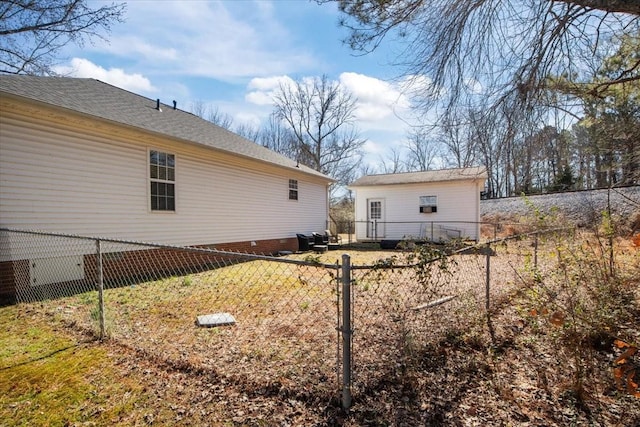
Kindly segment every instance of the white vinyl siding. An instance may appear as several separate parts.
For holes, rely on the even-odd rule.
[[[25,119],[3,109],[0,115],[1,134],[0,147],[0,226],[27,230],[32,229],[56,232],[183,245],[209,244],[266,239],[294,238],[297,232],[321,231],[326,228],[327,208],[326,181],[302,174],[296,178],[303,200],[295,204],[288,203],[287,187],[292,171],[221,153],[191,144],[171,142],[147,135],[143,138],[121,129],[114,130],[105,125],[80,132],[65,122],[29,117]],[[179,161],[175,189],[179,205],[174,215],[157,215],[149,210],[149,175],[148,148],[174,153]]]
[[[361,222],[356,224],[356,239],[366,241],[367,200],[379,198],[384,199],[385,219],[385,239],[401,239],[408,236],[419,236],[425,232],[421,228],[425,222],[451,221],[450,226],[461,231],[461,236],[477,239],[479,235],[479,226],[471,222],[479,222],[479,194],[483,180],[465,180],[415,184],[403,184],[353,187],[356,195],[355,213],[356,221]],[[421,196],[430,196],[437,200],[437,212],[426,214],[420,212]]]

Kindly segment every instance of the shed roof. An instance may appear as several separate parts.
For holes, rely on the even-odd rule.
[[[460,168],[403,173],[368,175],[360,178],[348,186],[351,187],[403,184],[426,183],[459,180],[486,179],[487,175],[486,171],[484,167],[471,167],[467,168]]]
[[[162,103],[158,111],[156,101],[116,87],[95,79],[60,77],[50,77],[19,75],[0,75],[0,93],[8,94],[69,110],[96,118],[144,130],[240,156],[324,178],[328,181],[335,180],[308,167],[242,137],[195,115]]]

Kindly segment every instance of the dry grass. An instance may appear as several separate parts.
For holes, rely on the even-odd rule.
[[[81,344],[96,333],[96,294],[89,294],[38,304],[27,304],[0,309],[0,314],[11,327],[2,337],[0,360],[2,368],[0,426],[26,425],[41,413],[57,413],[61,410],[40,400],[33,408],[25,382],[39,367],[38,359],[52,365],[37,381],[46,389],[57,387],[56,401],[69,404],[68,395],[84,409],[58,419],[70,426],[92,421],[99,425],[347,425],[582,425],[625,426],[640,422],[638,399],[617,390],[611,364],[621,351],[608,343],[588,343],[589,366],[583,377],[588,395],[574,395],[572,362],[548,317],[532,315],[533,259],[531,241],[516,241],[498,247],[490,260],[492,283],[490,291],[491,323],[487,323],[485,304],[486,255],[478,254],[455,255],[446,265],[421,272],[399,268],[407,254],[396,251],[350,251],[352,266],[375,264],[386,268],[354,270],[354,405],[348,414],[340,409],[340,387],[337,373],[338,333],[336,329],[338,297],[337,271],[321,267],[254,261],[192,275],[108,290],[105,295],[110,340]],[[233,327],[202,329],[193,325],[197,314],[231,312],[239,322]],[[67,358],[84,361],[61,373],[68,381],[52,385],[51,376],[65,362],[42,349],[81,346]],[[553,241],[538,252],[538,275],[551,278],[558,247]],[[628,274],[628,287],[634,288],[632,264],[638,260],[638,248],[622,241],[617,250]],[[290,257],[326,264],[339,264],[342,251],[322,254],[295,254]],[[412,310],[418,305],[451,294],[457,298],[434,309]],[[637,343],[640,338],[637,325],[625,324],[625,340]],[[637,292],[624,313],[639,313],[640,297]],[[25,347],[26,340],[37,344]]]

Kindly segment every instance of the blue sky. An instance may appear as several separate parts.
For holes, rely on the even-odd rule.
[[[81,47],[68,45],[56,70],[67,75],[96,78],[111,84],[168,104],[175,99],[179,108],[189,111],[194,102],[200,102],[232,117],[236,126],[242,124],[259,125],[272,111],[271,95],[282,80],[327,75],[330,79],[338,81],[358,99],[356,114],[358,126],[367,142],[365,148],[369,162],[373,164],[404,144],[410,113],[410,103],[402,92],[402,82],[394,79],[401,71],[388,65],[394,58],[393,47],[390,41],[372,54],[359,56],[341,42],[349,33],[338,25],[340,16],[335,5],[296,0],[157,1],[136,0],[127,2],[126,23],[114,25],[107,41],[95,39]]]

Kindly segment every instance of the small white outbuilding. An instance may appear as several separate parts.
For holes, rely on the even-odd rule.
[[[370,175],[362,177],[348,187],[355,192],[355,232],[357,241],[399,240],[409,238],[432,241],[445,241],[454,238],[480,240],[480,195],[483,190],[487,176],[485,169],[481,167],[462,168],[391,174]]]

